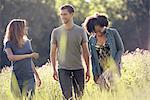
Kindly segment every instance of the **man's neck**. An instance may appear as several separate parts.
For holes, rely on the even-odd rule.
[[[75,22],[71,21],[66,24],[64,24],[64,28],[67,30],[69,30],[73,28],[74,23]]]

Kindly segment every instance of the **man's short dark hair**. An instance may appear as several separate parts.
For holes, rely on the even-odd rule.
[[[69,13],[74,13],[74,11],[75,11],[73,6],[70,4],[64,4],[66,5],[62,5],[60,8],[60,10],[62,10],[67,9]]]

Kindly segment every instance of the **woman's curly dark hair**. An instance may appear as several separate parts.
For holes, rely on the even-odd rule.
[[[89,35],[93,32],[94,32],[94,27],[97,22],[98,25],[97,20],[94,16],[90,16],[88,17],[87,17],[82,25],[83,27]]]
[[[98,13],[96,13],[95,15],[95,19],[96,17],[98,21],[100,26],[102,27],[106,26],[107,27],[109,22],[107,17],[105,15],[101,15]]]
[[[106,16],[98,14],[95,14],[95,15],[87,17],[82,25],[83,25],[84,29],[86,30],[89,35],[91,35],[92,32],[94,32],[94,28],[96,25],[100,25],[102,27],[106,26],[107,28],[108,24],[108,20]]]

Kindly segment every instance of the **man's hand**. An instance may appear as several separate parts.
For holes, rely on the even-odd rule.
[[[58,81],[58,72],[56,70],[53,72],[53,76],[54,80]]]
[[[86,75],[86,81],[87,83],[90,79],[90,72],[91,71],[87,70]]]
[[[83,51],[82,50],[83,54],[83,58],[84,58],[87,69],[86,74],[86,81],[87,83],[90,79],[90,69],[89,64],[90,66],[89,61],[89,56],[90,56],[88,48],[88,44],[89,43],[86,42],[82,43],[82,47]]]

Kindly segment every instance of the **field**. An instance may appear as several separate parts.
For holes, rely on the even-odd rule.
[[[84,95],[82,99],[83,100],[149,100],[150,96],[150,53],[149,51],[137,49],[136,51],[128,53],[127,51],[124,56],[122,58],[122,76],[120,80],[119,80],[115,89],[113,92],[101,91],[98,85],[94,84],[92,77],[88,83],[86,83],[85,88]],[[42,81],[42,83],[41,87],[36,87],[36,91],[34,99],[37,100],[62,100],[62,96],[60,88],[58,82],[53,80],[52,75],[52,68],[48,62],[47,64],[43,65],[43,67],[37,69],[38,72]],[[14,99],[10,91],[10,80],[11,72],[9,68],[5,68],[0,75],[0,100],[17,100],[15,99]]]

